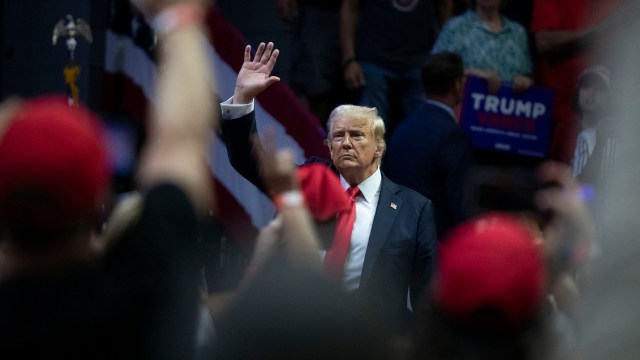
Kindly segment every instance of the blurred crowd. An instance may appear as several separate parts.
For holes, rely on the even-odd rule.
[[[607,236],[607,215],[613,206],[608,195],[619,143],[612,98],[615,75],[593,55],[599,45],[620,35],[638,12],[635,1],[540,0],[519,2],[502,0],[440,1],[402,0],[277,0],[274,4],[295,32],[292,87],[312,112],[325,121],[330,159],[312,158],[296,165],[291,149],[278,149],[269,129],[258,135],[254,99],[280,80],[272,71],[281,53],[272,41],[245,48],[233,95],[215,104],[212,58],[206,47],[205,9],[212,4],[201,0],[131,0],[157,31],[158,67],[146,141],[138,165],[135,190],[115,197],[110,186],[111,175],[101,125],[93,111],[58,96],[5,99],[0,106],[0,358],[324,359],[582,359],[587,355],[582,335],[589,329],[589,314],[597,311],[584,301]],[[466,80],[470,75],[484,80],[490,93],[506,86],[519,94],[538,84],[555,92],[552,140],[547,161],[526,167],[503,166],[528,160],[479,153],[457,122]],[[202,243],[216,203],[208,163],[214,132],[222,132],[232,166],[272,200],[278,213],[260,232],[237,285],[227,291],[209,291],[202,263]]]
[[[571,162],[581,124],[571,105],[578,79],[584,70],[600,61],[595,52],[619,37],[637,16],[637,8],[633,1],[502,1],[447,0],[427,1],[343,1],[277,0],[278,10],[283,20],[290,23],[293,34],[292,69],[292,84],[301,98],[319,118],[326,119],[331,109],[340,104],[349,102],[376,107],[390,131],[422,104],[424,87],[420,78],[421,68],[430,53],[449,51],[462,56],[465,74],[485,78],[492,92],[496,92],[504,84],[520,93],[535,84],[552,89],[555,94],[552,140],[548,155],[551,159],[567,163]]]

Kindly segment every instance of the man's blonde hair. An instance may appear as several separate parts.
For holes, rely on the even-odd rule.
[[[375,107],[369,107],[353,105],[340,105],[332,111],[327,122],[328,136],[329,146],[332,139],[332,127],[335,120],[339,118],[350,118],[366,122],[371,125],[371,133],[378,148],[381,149],[381,155],[377,160],[379,165],[386,150],[386,143],[384,138],[385,132],[385,124],[382,118],[379,116],[378,111]]]

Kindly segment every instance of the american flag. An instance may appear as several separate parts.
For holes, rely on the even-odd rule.
[[[149,104],[152,99],[153,86],[156,73],[153,30],[145,21],[143,17],[135,12],[126,0],[112,0],[109,26],[106,32],[103,90],[104,107],[107,111],[126,115],[136,121],[144,122]],[[258,229],[268,223],[274,216],[274,208],[269,198],[235,171],[229,163],[224,140],[219,133],[214,139],[211,149],[212,154],[210,166],[217,200],[217,211],[214,215],[227,232],[243,246],[250,247]],[[319,120],[310,113],[284,83],[277,83],[259,97],[255,105],[258,131],[266,125],[275,129],[277,146],[291,148],[294,152],[298,163],[311,156],[328,157],[328,150],[323,144],[325,133]],[[245,41],[242,35],[213,7],[207,12],[206,23],[210,32],[209,49],[217,82],[215,90],[218,98],[213,101],[225,100],[233,94],[236,76],[242,64]]]

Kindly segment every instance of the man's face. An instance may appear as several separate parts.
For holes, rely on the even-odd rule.
[[[609,100],[609,94],[605,87],[605,85],[595,79],[591,81],[585,81],[580,87],[578,93],[578,103],[581,111],[586,114],[600,112],[604,110]]]
[[[370,122],[346,117],[341,117],[334,120],[330,130],[329,143],[331,158],[338,171],[353,185],[354,185],[366,179],[378,169],[377,160],[382,154],[382,150],[378,148],[373,135]]]

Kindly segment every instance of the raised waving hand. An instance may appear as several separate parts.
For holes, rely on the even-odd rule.
[[[244,62],[238,74],[232,102],[234,104],[249,104],[259,94],[276,82],[280,81],[279,77],[271,75],[279,54],[279,50],[274,48],[274,44],[270,41],[268,44],[260,43],[252,60],[251,57],[251,46],[247,44],[244,54]]]

